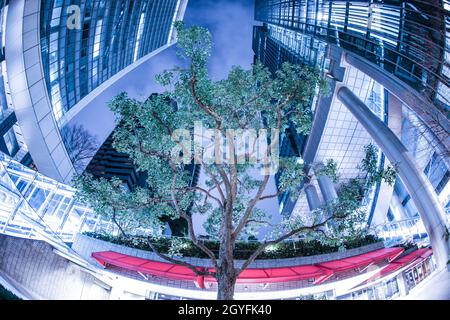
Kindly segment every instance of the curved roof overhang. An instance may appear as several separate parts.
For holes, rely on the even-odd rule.
[[[7,69],[11,95],[18,123],[21,128],[27,146],[36,166],[41,173],[60,182],[70,182],[75,171],[63,142],[59,128],[54,117],[50,100],[44,76],[39,33],[40,33],[40,0],[16,0],[9,3],[6,32],[6,40],[8,44],[5,49]]]

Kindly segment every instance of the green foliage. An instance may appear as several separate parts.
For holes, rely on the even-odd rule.
[[[327,224],[327,227],[319,232],[313,231],[308,234],[310,239],[319,239],[324,243],[340,246],[343,246],[346,241],[363,236],[367,231],[365,227],[366,210],[362,204],[362,200],[367,196],[373,186],[377,183],[383,180],[391,185],[394,183],[397,175],[395,167],[389,166],[385,169],[378,169],[378,150],[374,145],[370,144],[364,147],[365,155],[359,166],[362,173],[358,176],[340,184],[338,192],[338,199],[332,203],[324,206],[316,210],[315,215],[315,221],[320,221],[325,217],[334,216],[334,220]],[[327,175],[335,182],[339,181],[336,162],[330,159],[326,161],[325,165],[316,171],[316,175]],[[299,221],[299,226],[306,223],[303,221]]]
[[[334,183],[338,182],[339,178],[337,164],[335,160],[333,159],[327,159],[325,165],[316,172],[316,175],[325,175],[331,178]]]
[[[366,182],[367,180],[367,188],[369,188],[383,180],[390,185],[394,184],[396,179],[397,173],[395,166],[389,166],[385,169],[378,169],[377,163],[378,153],[378,149],[373,144],[369,144],[364,147],[365,152],[365,156],[361,163],[361,169],[367,173]]]
[[[394,185],[395,182],[397,177],[397,170],[396,168],[392,166],[388,166],[387,168],[383,170],[382,177],[382,178],[385,182],[391,186]]]
[[[279,180],[279,188],[280,192],[290,192],[291,197],[294,199],[298,197],[299,192],[298,187],[303,180],[305,175],[304,170],[304,164],[298,161],[298,158],[292,157],[286,157],[280,159],[280,166],[281,174]]]
[[[343,219],[339,220],[339,223],[333,225],[334,229],[334,233],[338,238],[338,242],[346,241],[347,239],[351,239],[355,237],[358,237],[368,231],[360,226],[364,226],[366,215],[365,209],[361,206],[361,202],[364,196],[365,192],[364,186],[359,179],[351,179],[347,182],[342,184],[339,190],[339,197],[337,202],[332,207],[333,212],[339,217],[346,217]]]
[[[155,79],[167,89],[161,94],[152,96],[145,102],[132,99],[123,93],[114,98],[108,105],[117,116],[117,125],[114,135],[114,147],[120,152],[128,154],[140,171],[146,172],[149,190],[138,189],[130,193],[122,190],[117,179],[105,179],[95,180],[92,176],[86,175],[76,178],[77,198],[91,205],[96,212],[109,219],[114,218],[126,234],[146,225],[161,231],[160,217],[189,219],[190,215],[196,213],[209,215],[206,227],[211,236],[218,237],[223,223],[224,212],[232,212],[232,219],[235,226],[243,219],[256,191],[264,182],[264,176],[248,172],[261,172],[265,164],[248,162],[232,165],[228,164],[202,163],[207,179],[206,184],[218,198],[218,187],[227,185],[227,179],[236,184],[236,193],[231,201],[219,203],[204,191],[191,187],[190,176],[184,169],[181,159],[198,162],[195,146],[186,144],[185,139],[193,138],[195,123],[201,123],[204,129],[217,129],[224,138],[228,129],[253,130],[267,129],[270,142],[280,138],[273,129],[278,129],[281,134],[291,123],[295,124],[298,132],[307,134],[311,127],[311,102],[318,89],[325,93],[326,85],[318,70],[302,65],[283,64],[274,75],[258,61],[248,71],[235,65],[224,80],[214,81],[210,78],[207,67],[212,47],[212,37],[208,30],[197,26],[186,28],[182,22],[177,22],[175,26],[178,37],[178,56],[186,62],[187,67],[177,66],[158,75]],[[282,171],[281,188],[295,193],[303,177],[303,166],[294,159],[280,159]],[[251,206],[249,219],[259,221],[246,224],[238,238],[246,238],[254,234],[270,220],[270,214]],[[186,137],[173,138],[181,129],[191,133]]]
[[[325,244],[317,240],[307,241],[302,240],[285,242],[280,243],[275,246],[275,250],[265,250],[257,259],[277,259],[317,255],[319,254],[332,253],[337,251],[341,248],[351,249],[356,248],[374,243],[380,242],[381,240],[371,235],[364,236],[347,240],[343,245],[335,245]],[[186,238],[175,238],[153,237],[152,242],[159,252],[166,253],[176,256],[206,258],[208,257],[201,251],[196,248],[192,241]],[[137,237],[127,238],[95,233],[85,233],[87,236],[109,242],[143,250],[151,251],[146,237]],[[246,259],[259,247],[260,243],[256,241],[252,242],[237,242],[235,250],[235,259]],[[219,242],[208,240],[201,241],[210,249],[217,254],[219,250]]]
[[[184,237],[188,236],[188,228],[187,224],[185,220],[181,218],[176,219],[172,219],[172,218],[168,216],[160,217],[160,221],[164,223],[168,223],[169,226],[171,231],[171,235],[177,237]]]
[[[376,146],[372,144],[371,144],[364,146],[365,156],[362,161],[361,164],[362,169],[367,171],[369,174],[373,174],[377,172],[377,160],[378,152]]]
[[[137,188],[134,192],[129,192],[121,180],[115,177],[109,180],[103,178],[99,179],[95,179],[89,174],[85,174],[74,179],[74,185],[77,190],[76,197],[79,201],[89,204],[93,210],[107,220],[113,220],[124,233],[130,232],[139,228],[149,228],[161,231],[163,227],[162,221],[157,219],[167,213],[166,208],[161,208],[158,203],[152,203],[152,199],[150,196],[150,190],[141,188]]]
[[[391,186],[395,181],[397,173],[395,167],[389,166],[385,169],[378,169],[378,150],[374,145],[370,144],[364,147],[365,155],[359,167],[361,169],[363,176],[358,176],[340,184],[338,192],[338,200],[331,204],[319,209],[320,215],[325,216],[333,213],[335,217],[334,221],[328,225],[327,232],[322,236],[323,240],[337,245],[341,245],[350,239],[360,237],[367,231],[363,226],[366,218],[366,210],[362,205],[362,201],[368,194],[373,186],[383,180]],[[321,168],[318,174],[325,174],[332,178],[336,182],[338,181],[337,164],[332,160],[328,160],[325,166]]]
[[[15,295],[6,289],[2,286],[0,284],[0,301],[3,300],[22,300],[19,298]]]

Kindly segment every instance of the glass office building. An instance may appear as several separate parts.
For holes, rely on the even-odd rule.
[[[4,3],[5,10],[2,19],[2,41],[7,44],[2,55],[5,59],[10,91],[10,98],[24,142],[38,170],[47,176],[62,182],[70,182],[75,170],[60,132],[67,123],[104,91],[121,78],[163,50],[175,43],[176,39],[173,23],[183,18],[187,0],[81,0],[77,1],[61,0],[17,0]]]
[[[294,31],[301,34],[303,46],[312,36],[316,41],[323,41],[337,45],[352,52],[377,65],[420,92],[432,101],[437,108],[448,111],[450,102],[449,91],[448,27],[449,19],[448,10],[450,6],[448,1],[432,0],[428,1],[372,0],[361,1],[299,0],[256,0],[255,19],[267,24],[270,33]]]
[[[62,243],[67,242],[72,242],[76,233],[86,231],[92,231],[96,228],[105,227],[110,224],[103,220],[85,205],[74,200],[75,189],[52,180],[0,153],[0,233],[16,237],[38,239],[47,237],[55,239]],[[112,231],[112,224],[108,228]]]
[[[364,155],[360,152],[365,144],[376,142],[375,136],[354,112],[350,112],[349,101],[342,98],[342,86],[354,92],[354,98],[365,104],[381,121],[386,129],[397,136],[410,155],[422,182],[426,182],[430,190],[429,202],[433,202],[443,224],[448,224],[448,209],[450,204],[449,165],[448,157],[450,124],[448,113],[450,108],[448,67],[450,63],[449,33],[450,5],[448,1],[432,1],[369,0],[365,1],[323,0],[255,0],[255,20],[263,24],[254,27],[253,44],[255,59],[259,60],[273,72],[285,61],[306,64],[320,69],[331,85],[331,97],[318,97],[310,103],[315,114],[312,132],[308,137],[297,135],[294,127],[287,130],[281,146],[281,155],[302,156],[307,164],[317,164],[329,159],[337,160],[339,173],[345,179],[356,176],[358,163]],[[395,186],[390,188],[382,184],[376,186],[365,201],[368,223],[387,232],[393,223],[418,239],[423,237],[424,229],[420,220],[429,210],[421,209],[411,191],[413,186],[405,186],[408,174],[400,171]],[[286,215],[301,214],[312,210],[309,195],[305,194],[293,202],[286,194],[279,198],[282,213]],[[321,203],[327,202],[323,186],[313,180],[312,187],[321,191],[316,198]],[[379,151],[379,169],[389,162],[383,153]],[[403,237],[399,228],[393,237]],[[378,143],[381,151],[386,152],[387,148]],[[327,187],[339,189],[339,185]]]
[[[65,114],[82,99],[101,84],[125,68],[148,54],[170,42],[172,35],[172,25],[179,1],[175,0],[152,1],[144,0],[124,0],[118,1],[90,0],[77,1],[47,0],[41,1],[40,18],[40,41],[42,52],[42,59],[46,85],[52,104],[55,118],[59,123]],[[77,17],[77,10],[74,4],[79,6],[80,13],[78,21],[71,21]]]

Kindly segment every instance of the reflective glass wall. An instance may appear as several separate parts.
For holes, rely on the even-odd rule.
[[[327,57],[327,44],[340,47],[358,55],[384,69],[419,92],[429,100],[438,108],[448,115],[449,107],[448,90],[450,82],[448,68],[450,60],[447,33],[450,14],[448,1],[431,0],[427,1],[373,0],[358,1],[338,0],[255,0],[255,19],[264,25],[254,27],[253,46],[255,57],[274,72],[285,61],[314,65],[327,73],[331,63]],[[404,105],[404,121],[402,134],[404,143],[415,150],[410,150],[435,188],[436,192],[444,206],[449,207],[448,167],[443,164],[442,157],[437,157],[431,131]],[[394,192],[407,212],[401,218],[411,219],[417,217],[417,212],[408,194],[404,192],[403,184],[398,179]],[[293,155],[301,154],[301,149],[304,144],[296,144],[293,138],[283,140],[281,151]],[[397,220],[395,209],[388,211],[386,222]],[[371,203],[376,204],[379,186],[371,196],[375,198]],[[283,196],[281,205],[285,205],[287,195]],[[423,149],[416,155],[418,149]],[[374,214],[372,209],[370,217]]]
[[[255,19],[273,26],[281,26],[288,29],[298,31],[306,35],[310,35],[349,50],[380,66],[428,97],[440,109],[448,112],[450,104],[449,86],[450,82],[450,27],[450,3],[446,0],[417,0],[411,1],[389,0],[368,0],[362,1],[334,0],[256,0],[255,9]]]
[[[63,120],[63,115],[94,89],[120,71],[156,49],[165,45],[170,41],[173,20],[179,5],[179,0],[45,0],[41,0],[40,37],[45,78],[55,118],[60,125]]]

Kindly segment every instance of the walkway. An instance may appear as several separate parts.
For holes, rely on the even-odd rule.
[[[0,276],[12,286],[22,293],[27,297],[34,299],[65,300],[108,300],[111,292],[104,287],[91,275],[85,272],[78,266],[61,257],[53,252],[53,248],[48,244],[43,241],[31,240],[11,237],[0,234]]]

